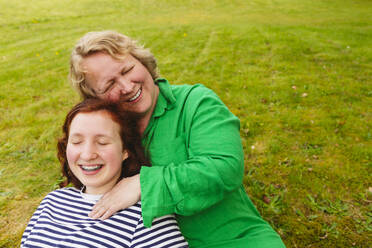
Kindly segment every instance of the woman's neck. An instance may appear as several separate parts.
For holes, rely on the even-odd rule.
[[[94,195],[102,195],[108,192],[113,188],[115,184],[109,184],[102,186],[98,187],[90,186],[86,186],[85,189],[84,193]]]

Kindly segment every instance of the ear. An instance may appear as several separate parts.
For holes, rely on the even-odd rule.
[[[123,150],[123,161],[127,159],[129,156],[127,150]]]

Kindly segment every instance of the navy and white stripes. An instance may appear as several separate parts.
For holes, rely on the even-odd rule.
[[[130,248],[148,248],[167,247],[171,248],[188,247],[187,243],[181,234],[174,216],[170,215],[155,219],[151,228],[147,228],[143,226],[140,202],[129,208],[122,210],[105,221],[89,219],[88,214],[91,210],[95,202],[88,199],[82,195],[79,191],[74,188],[64,188],[49,193],[43,200],[33,215],[23,235],[21,243],[21,247],[64,247],[84,248],[89,247],[94,248],[98,247],[111,248],[125,247]]]

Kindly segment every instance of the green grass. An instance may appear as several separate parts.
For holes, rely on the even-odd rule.
[[[56,157],[56,142],[65,114],[79,99],[67,81],[69,54],[76,40],[88,31],[110,29],[119,31],[138,39],[152,49],[158,60],[161,74],[173,83],[202,83],[213,89],[241,120],[241,133],[245,154],[246,173],[244,179],[247,192],[263,216],[279,233],[288,247],[371,247],[372,216],[371,153],[371,117],[372,77],[372,3],[367,0],[330,0],[298,1],[292,0],[168,1],[164,0],[120,1],[95,1],[91,0],[73,1],[40,0],[36,1],[0,1],[0,247],[17,247],[28,220],[44,195],[55,188],[60,179],[59,166]]]

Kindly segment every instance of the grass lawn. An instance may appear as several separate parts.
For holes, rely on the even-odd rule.
[[[241,121],[241,135],[245,153],[245,172],[244,182],[247,192],[263,216],[278,232],[288,247],[372,247],[372,153],[371,139],[372,73],[372,2],[368,0],[319,0],[307,1],[285,0],[221,0],[187,1],[153,0],[125,1],[121,0],[101,1],[93,0],[66,1],[48,0],[0,1],[0,247],[18,247],[26,224],[44,195],[55,188],[61,178],[56,153],[56,142],[65,114],[80,99],[69,85],[67,78],[70,52],[77,39],[88,31],[109,29],[116,30],[138,39],[153,51],[158,60],[161,74],[174,84],[202,83],[214,90]]]

